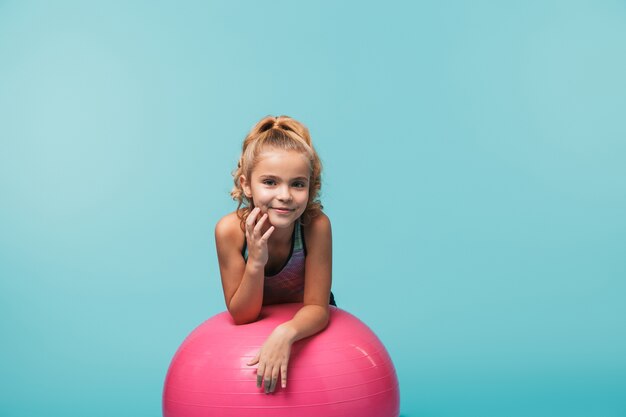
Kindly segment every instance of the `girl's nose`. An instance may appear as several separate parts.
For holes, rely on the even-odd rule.
[[[278,198],[282,201],[287,201],[291,200],[291,194],[289,188],[290,187],[285,186],[284,187],[280,187]]]

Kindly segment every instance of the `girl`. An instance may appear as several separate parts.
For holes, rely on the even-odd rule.
[[[215,228],[216,245],[225,301],[229,312],[237,324],[249,323],[257,319],[263,305],[298,302],[304,304],[292,319],[276,327],[248,366],[257,365],[257,388],[263,385],[266,393],[274,392],[280,374],[282,387],[286,388],[288,363],[292,343],[324,330],[328,322],[330,305],[335,305],[331,290],[331,225],[317,198],[321,185],[321,161],[312,145],[307,127],[287,116],[271,117],[267,116],[255,125],[244,141],[238,167],[233,173],[235,185],[230,195],[238,202],[237,210],[223,217]]]

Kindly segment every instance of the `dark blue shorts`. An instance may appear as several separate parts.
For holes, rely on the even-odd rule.
[[[330,305],[337,307],[334,296],[331,290],[329,304]]]

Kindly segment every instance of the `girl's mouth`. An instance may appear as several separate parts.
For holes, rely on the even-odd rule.
[[[272,207],[273,210],[280,214],[284,214],[289,213],[293,211],[293,209],[283,208],[276,207]]]

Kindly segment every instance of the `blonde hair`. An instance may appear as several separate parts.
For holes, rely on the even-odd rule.
[[[310,219],[318,215],[323,207],[317,198],[321,188],[321,173],[322,167],[320,159],[312,144],[308,129],[302,124],[294,119],[284,116],[268,116],[259,121],[251,130],[244,140],[242,147],[242,152],[237,167],[232,173],[234,181],[234,186],[230,194],[234,200],[238,202],[237,214],[241,221],[242,229],[249,214],[254,207],[254,202],[246,196],[240,182],[240,176],[244,175],[249,180],[261,153],[269,148],[299,152],[309,159],[310,165],[309,195],[306,209],[302,216],[303,225],[307,223]]]

